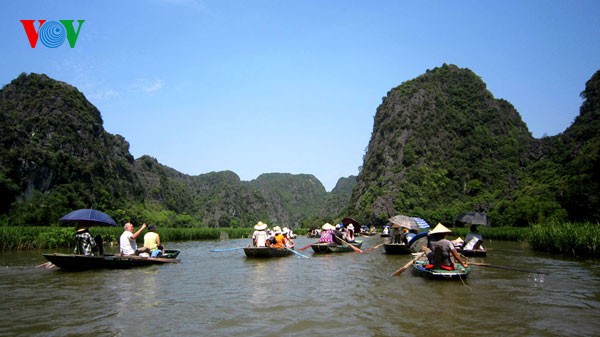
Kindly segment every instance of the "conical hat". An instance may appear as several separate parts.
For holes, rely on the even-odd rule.
[[[329,230],[334,228],[331,224],[327,223],[325,223],[322,227],[323,230]]]
[[[269,226],[266,224],[261,221],[259,221],[254,227],[255,230],[264,230]]]
[[[438,223],[434,229],[430,231],[429,231],[428,235],[437,234],[443,234],[441,233],[447,234],[452,233],[452,231],[440,223]]]

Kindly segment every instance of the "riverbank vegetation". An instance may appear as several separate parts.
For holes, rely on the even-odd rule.
[[[591,223],[569,223],[549,222],[551,223],[537,224],[527,228],[519,227],[479,227],[479,231],[483,236],[485,240],[523,241],[528,243],[533,250],[573,256],[595,257],[600,256],[600,225]],[[72,248],[74,244],[74,230],[70,227],[6,227],[0,227],[0,251],[63,248]],[[253,228],[167,228],[163,227],[158,229],[163,242],[236,239],[241,238],[249,238],[253,232]],[[106,244],[118,245],[118,239],[122,232],[121,227],[92,227],[90,230],[94,236],[101,235]],[[453,228],[453,234],[465,238],[470,228]],[[294,232],[299,236],[306,235],[306,229],[298,229]]]

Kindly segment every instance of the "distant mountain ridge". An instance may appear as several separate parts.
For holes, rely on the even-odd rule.
[[[359,175],[339,179],[335,188],[328,193],[317,178],[309,174],[265,173],[251,181],[242,181],[234,172],[226,171],[190,176],[168,167],[147,155],[134,159],[129,152],[129,145],[123,136],[109,134],[104,130],[100,113],[76,88],[43,75],[24,73],[0,90],[0,225],[55,225],[59,217],[76,208],[92,208],[105,210],[119,222],[132,221],[179,227],[248,227],[259,221],[282,226],[314,226],[352,216],[362,223],[384,224],[391,215],[402,214],[421,217],[431,222],[451,223],[459,213],[470,211],[486,211],[494,225],[525,225],[550,219],[561,221],[600,221],[599,181],[600,133],[600,71],[593,75],[582,94],[584,102],[574,124],[557,136],[534,139],[519,114],[508,101],[494,98],[480,78],[470,70],[444,64],[390,90],[376,111],[372,133]]]
[[[1,201],[0,218],[3,223],[24,225],[56,223],[58,218],[74,208],[93,208],[107,210],[121,221],[153,221],[176,226],[251,226],[259,220],[272,222],[285,226],[297,226],[318,213],[328,194],[319,180],[311,175],[265,174],[250,182],[242,182],[234,172],[228,171],[189,176],[159,163],[148,155],[134,160],[129,151],[129,144],[122,136],[109,134],[104,129],[100,113],[75,87],[40,74],[22,74],[0,90],[0,145],[0,189]]]

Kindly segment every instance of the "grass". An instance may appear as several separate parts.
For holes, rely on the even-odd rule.
[[[528,228],[512,227],[480,227],[479,230],[485,239],[516,241],[527,241],[531,248],[537,251],[556,253],[572,256],[600,257],[600,223],[568,223],[550,222],[541,224],[535,224]],[[74,227],[9,227],[0,227],[0,251],[63,248],[72,248],[74,244]],[[250,237],[254,229],[250,228],[174,228],[160,227],[158,231],[163,242],[210,240],[245,238]],[[113,242],[118,244],[118,239],[122,232],[122,227],[92,227],[90,230],[94,236],[101,235],[105,243]],[[469,233],[469,228],[453,228],[453,235],[464,237]],[[306,235],[306,229],[299,229],[294,231],[299,235]]]

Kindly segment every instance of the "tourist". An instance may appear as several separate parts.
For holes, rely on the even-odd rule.
[[[98,251],[98,246],[96,240],[92,236],[88,229],[85,225],[79,224],[76,228],[76,232],[75,237],[76,241],[76,245],[74,253],[87,256],[93,256],[93,252]]]
[[[149,250],[143,249],[138,250],[136,242],[137,238],[147,226],[145,223],[133,234],[133,224],[127,222],[123,227],[123,232],[120,237],[119,241],[120,251],[121,255],[138,255],[143,252],[149,252]]]
[[[470,232],[466,237],[464,241],[464,250],[473,250],[484,249],[482,245],[483,239],[482,235],[478,232],[478,225],[474,224],[470,226]]]
[[[346,232],[346,237],[348,242],[355,242],[354,226],[351,222],[347,227]]]
[[[322,229],[319,240],[319,243],[331,243],[334,241],[333,236],[333,228],[334,228],[331,224],[327,223],[325,223],[322,227]]]
[[[156,227],[157,226],[153,225],[148,226],[148,232],[144,236],[144,248],[150,249],[150,257],[161,257],[164,253],[164,246],[162,246],[159,234],[156,231]]]
[[[293,234],[290,228],[284,227],[282,233],[283,235],[286,239],[286,247],[289,248],[293,248],[295,247],[295,243],[292,241],[293,237],[292,238]]]
[[[437,269],[454,270],[455,266],[452,256],[464,267],[468,267],[467,263],[462,261],[452,242],[446,239],[446,235],[452,233],[449,229],[440,223],[436,227],[428,233],[428,247],[423,246],[423,251],[426,252],[429,262],[426,268],[431,269]]]
[[[405,237],[405,232],[403,227],[402,227],[398,224],[394,223],[391,227],[392,227],[392,231],[391,236],[392,236],[391,243],[397,244],[401,244],[404,243]]]
[[[270,246],[271,248],[284,249],[287,245],[289,240],[284,236],[280,227],[276,225],[273,229],[273,231],[274,235]]]
[[[254,247],[266,247],[267,243],[268,235],[266,231],[268,225],[264,223],[260,220],[254,227],[255,231],[253,232],[252,239],[252,243]]]

